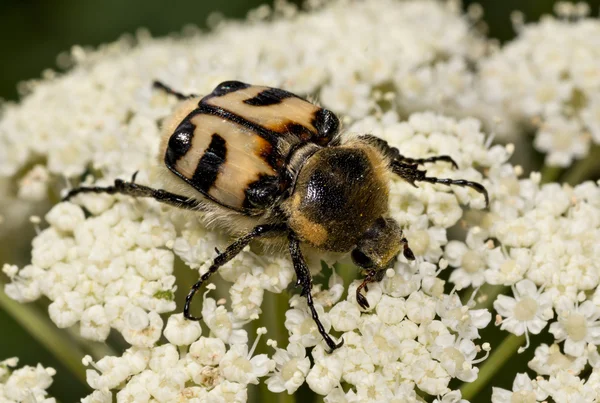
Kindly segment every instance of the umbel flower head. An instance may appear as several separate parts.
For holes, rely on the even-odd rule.
[[[488,210],[479,194],[467,188],[422,184],[417,188],[396,178],[390,184],[390,215],[401,224],[417,259],[411,263],[401,256],[380,282],[368,285],[366,310],[356,302],[355,268],[346,257],[309,252],[315,307],[327,332],[346,343],[329,355],[304,298],[289,291],[295,274],[288,258],[252,244],[217,272],[230,289],[209,285],[201,294],[202,322],[186,321],[176,291],[191,286],[175,274],[181,264],[193,269],[192,281],[207,270],[217,250],[231,242],[225,230],[208,225],[202,214],[185,213],[152,200],[108,195],[83,195],[52,207],[32,244],[31,263],[21,268],[7,264],[2,269],[11,281],[4,290],[12,299],[24,303],[47,297],[49,318],[59,327],[76,329],[83,338],[105,343],[113,332],[130,346],[109,356],[83,357],[88,385],[95,390],[84,402],[173,401],[217,402],[246,401],[253,385],[264,383],[270,392],[292,394],[305,384],[328,402],[422,401],[424,395],[441,402],[461,402],[466,396],[453,385],[478,382],[481,363],[489,357],[490,345],[480,332],[491,325],[493,305],[499,329],[523,337],[544,332],[554,338],[554,344],[537,346],[530,368],[539,375],[533,380],[520,370],[511,390],[496,388],[492,400],[529,399],[586,399],[598,391],[599,293],[600,188],[593,181],[571,186],[543,182],[537,173],[523,175],[523,169],[508,162],[516,147],[496,144],[477,118],[463,116],[467,110],[488,121],[494,108],[515,129],[523,120],[501,101],[488,110],[480,99],[489,68],[509,49],[488,57],[488,42],[471,28],[472,20],[462,15],[454,2],[377,0],[368,2],[336,1],[304,13],[287,4],[258,8],[244,23],[218,22],[211,31],[177,38],[152,39],[145,31],[92,52],[75,47],[70,54],[73,64],[68,74],[52,74],[28,85],[28,94],[20,104],[5,105],[0,126],[0,175],[19,175],[19,197],[33,199],[45,192],[59,196],[60,188],[77,180],[104,186],[139,171],[136,182],[161,187],[161,177],[155,174],[161,122],[176,106],[175,98],[150,87],[158,79],[185,93],[208,93],[221,81],[232,79],[278,87],[314,98],[343,118],[345,135],[372,133],[413,158],[448,154],[458,164],[458,170],[444,164],[427,165],[428,175],[482,182],[491,196]],[[493,286],[502,294],[487,301],[481,286]],[[566,30],[597,24],[596,20],[580,20]],[[0,196],[0,204],[13,205],[8,196]]]

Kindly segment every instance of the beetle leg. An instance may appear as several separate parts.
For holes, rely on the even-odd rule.
[[[450,156],[446,155],[432,156],[433,157],[415,159],[403,156],[404,155],[399,155],[398,160],[403,163],[413,164],[417,164],[421,165],[427,163],[433,163],[439,161],[450,163],[454,169],[458,169],[458,165]]]
[[[283,232],[287,230],[287,226],[282,224],[266,224],[257,226],[249,233],[239,238],[225,249],[225,251],[221,253],[214,259],[213,264],[209,267],[208,271],[201,276],[199,281],[198,281],[191,287],[186,299],[184,307],[184,315],[186,319],[196,321],[200,320],[201,317],[192,316],[190,312],[191,303],[194,296],[205,281],[207,281],[211,275],[241,252],[252,240],[267,235],[272,235],[273,232]]]
[[[409,164],[412,165],[416,165],[441,161],[449,163],[457,170],[458,166],[454,160],[449,155],[431,156],[433,157],[415,159],[402,155],[398,149],[389,145],[386,141],[378,137],[368,134],[359,136],[360,140],[374,146],[386,155],[391,161]]]
[[[370,307],[366,296],[361,293],[362,288],[368,293],[368,283],[380,282],[383,278],[385,274],[385,270],[369,270],[362,283],[357,287],[356,294],[356,299],[358,304],[364,309],[366,309]]]
[[[85,186],[75,188],[69,191],[62,201],[67,201],[79,194],[84,193],[93,193],[122,194],[135,197],[149,197],[166,204],[180,208],[201,211],[202,207],[201,203],[196,200],[160,189],[156,189],[146,186],[134,183],[137,172],[133,175],[132,182],[124,181],[120,179],[116,179],[113,186],[102,187],[94,186],[89,187]]]
[[[318,316],[318,314],[314,306],[311,290],[312,286],[312,279],[310,273],[300,249],[300,242],[293,232],[290,231],[288,236],[290,253],[295,271],[298,279],[296,284],[302,284],[302,295],[305,295],[307,300],[307,304],[311,312],[312,317],[317,327],[319,332],[330,349],[327,353],[331,353],[336,349],[341,347],[344,342],[343,337],[339,343],[335,343],[331,337],[325,330]]]
[[[485,187],[477,182],[461,179],[439,178],[426,176],[426,171],[418,169],[416,164],[405,164],[400,161],[393,161],[391,165],[392,171],[403,179],[415,186],[415,182],[423,182],[443,184],[448,186],[453,185],[471,188],[483,195],[485,199],[486,207],[489,206],[489,196]]]
[[[175,90],[160,81],[156,80],[154,81],[153,82],[153,87],[157,89],[161,90],[167,93],[167,94],[174,95],[177,99],[181,100],[185,100],[191,98],[197,97],[197,95],[191,94],[186,95]]]
[[[408,243],[408,240],[404,237],[402,237],[401,242],[403,245],[403,253],[404,257],[408,260],[415,260],[415,256],[413,252]]]

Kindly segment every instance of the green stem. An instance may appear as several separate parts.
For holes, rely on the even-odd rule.
[[[510,333],[502,342],[498,348],[496,348],[480,369],[478,377],[474,382],[464,384],[461,388],[462,398],[471,401],[479,393],[482,388],[486,386],[491,379],[517,351],[523,344],[525,340],[525,336],[516,336]]]
[[[66,337],[64,332],[60,330],[45,316],[36,310],[33,306],[21,304],[11,299],[2,291],[0,291],[0,306],[8,313],[42,345],[49,351],[63,364],[69,369],[82,384],[86,385],[85,369],[81,361],[84,354],[77,345],[72,345]]]
[[[556,182],[560,177],[563,171],[564,170],[560,167],[552,166],[548,166],[544,165],[541,171],[541,183],[545,183]]]
[[[564,182],[568,183],[571,185],[576,185],[587,179],[594,171],[599,169],[600,153],[600,146],[594,145],[591,149],[587,157],[582,160],[576,162],[566,173],[564,177]]]

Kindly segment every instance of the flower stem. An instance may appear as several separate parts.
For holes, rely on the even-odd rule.
[[[480,369],[477,379],[471,383],[465,383],[461,388],[462,398],[471,401],[480,392],[482,388],[486,386],[491,379],[517,351],[524,342],[526,337],[522,336],[517,336],[513,334],[509,334],[502,342],[492,353],[490,357],[486,360],[484,365]]]
[[[551,166],[544,165],[541,171],[541,183],[548,183],[557,181],[563,173],[563,169],[561,167]]]
[[[61,363],[65,365],[80,382],[87,386],[85,375],[85,369],[81,361],[84,354],[79,347],[69,342],[69,338],[65,337],[65,333],[58,329],[47,317],[43,315],[30,305],[24,305],[12,300],[2,291],[0,291],[0,306],[8,313],[42,345],[56,357]]]
[[[598,162],[600,159],[600,146],[594,145],[585,159],[579,161],[572,166],[566,173],[564,177],[564,182],[568,183],[571,185],[576,185],[587,179],[594,171],[598,170],[599,165]]]

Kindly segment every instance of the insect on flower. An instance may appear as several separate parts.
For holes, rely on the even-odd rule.
[[[488,204],[488,193],[481,184],[465,180],[430,177],[418,165],[442,161],[457,166],[449,156],[435,156],[423,159],[408,158],[379,138],[368,134],[344,140],[339,131],[340,123],[335,114],[285,90],[247,84],[237,81],[227,81],[220,84],[209,94],[203,97],[182,94],[159,82],[153,85],[182,100],[180,107],[165,121],[160,155],[171,181],[177,186],[177,193],[138,184],[117,179],[112,187],[81,187],[70,190],[64,201],[84,192],[122,194],[137,197],[148,197],[181,208],[205,212],[208,219],[240,237],[217,255],[209,269],[191,288],[185,302],[184,316],[192,321],[201,319],[190,314],[190,307],[193,297],[205,281],[253,240],[282,241],[287,244],[297,278],[296,285],[300,286],[318,330],[332,351],[343,344],[343,338],[338,344],[328,335],[320,321],[311,295],[312,279],[300,247],[304,243],[321,250],[337,252],[351,252],[352,260],[367,274],[355,293],[357,301],[362,308],[370,307],[362,291],[369,283],[379,281],[401,251],[409,261],[415,258],[398,223],[388,216],[388,177],[391,172],[412,184],[424,182],[471,187],[483,195]]]

